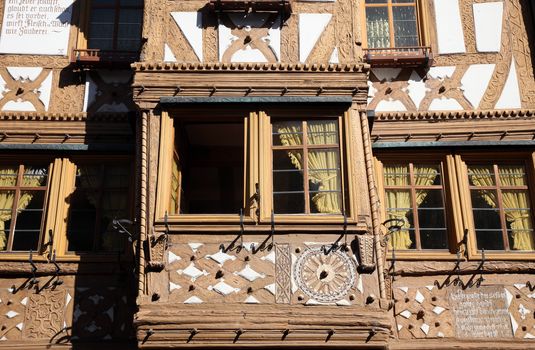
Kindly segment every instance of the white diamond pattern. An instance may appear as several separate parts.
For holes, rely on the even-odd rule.
[[[238,272],[235,272],[235,274],[251,282],[252,282],[259,278],[265,278],[266,276],[267,275],[263,274],[257,272],[251,268],[249,264],[247,264],[244,269]]]
[[[225,253],[221,250],[214,254],[210,255],[206,255],[206,258],[210,259],[216,262],[221,266],[223,266],[224,263],[229,260],[233,260],[232,261],[236,259],[236,257]]]
[[[219,283],[213,286],[209,286],[208,289],[216,292],[220,294],[225,296],[235,292],[237,292],[241,289],[235,288],[225,283],[223,278],[222,278]]]
[[[10,310],[11,311],[8,311],[5,315],[10,319],[15,317],[19,315],[20,314],[14,311]]]
[[[177,273],[186,275],[186,276],[190,277],[192,281],[195,281],[199,277],[208,275],[208,271],[202,270],[202,271],[195,267],[195,264],[192,262],[186,269],[182,270],[177,270]]]

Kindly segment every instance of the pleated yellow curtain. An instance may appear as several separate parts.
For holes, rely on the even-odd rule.
[[[513,246],[512,250],[523,250],[532,251],[535,247],[533,235],[532,231],[533,227],[529,209],[530,207],[528,195],[526,190],[518,189],[520,190],[502,190],[502,198],[505,211],[505,217],[509,224],[512,231]],[[502,186],[526,186],[523,167],[513,166],[504,166],[499,169],[500,181]]]
[[[7,238],[5,231],[5,222],[11,220],[12,215],[12,211],[15,193],[14,191],[2,191],[0,194],[0,250],[6,250]],[[15,186],[17,177],[12,175],[17,173],[17,168],[13,167],[4,167],[0,169],[0,186],[4,187]]]
[[[319,213],[330,213],[332,214],[341,213],[340,192],[341,186],[339,172],[339,154],[337,149],[323,149],[321,150],[310,150],[308,154],[308,158],[309,176],[311,181],[319,186],[318,191],[336,191],[334,192],[321,192],[314,195],[311,199]],[[321,121],[316,122],[309,122],[308,125],[309,144],[321,144],[330,145],[338,143],[338,134],[336,122],[330,121]]]
[[[472,183],[476,186],[482,187],[485,186],[495,186],[493,175],[491,168],[485,167],[469,167],[469,178]],[[478,190],[487,204],[493,208],[496,208],[497,204],[496,193],[492,190]]]
[[[393,218],[402,220],[405,223],[401,230],[393,232],[391,237],[390,244],[393,248],[403,250],[410,249],[412,242],[410,235],[410,231],[411,225],[407,217],[412,207],[410,190],[392,190],[386,190],[386,204],[387,208],[395,208],[388,211],[389,220]],[[384,167],[384,172],[385,186],[409,186],[409,169],[408,165],[389,165]],[[414,166],[414,186],[428,186],[433,184],[438,174],[435,166]],[[428,194],[428,190],[422,189],[416,191],[416,203],[418,206],[424,201]]]

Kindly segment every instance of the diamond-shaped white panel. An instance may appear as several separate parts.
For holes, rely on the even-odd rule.
[[[215,254],[210,255],[206,255],[206,258],[213,260],[219,264],[221,266],[228,260],[235,260],[236,258],[237,257],[227,254],[220,250]]]
[[[192,281],[194,281],[201,276],[210,274],[207,271],[203,270],[202,271],[197,268],[193,262],[185,269],[183,270],[177,270],[177,273],[186,275],[186,276],[190,277]]]
[[[239,288],[235,288],[229,285],[224,282],[224,279],[221,279],[220,282],[213,286],[210,286],[207,288],[225,296],[229,294],[234,292],[238,292],[240,290]]]
[[[432,311],[436,314],[439,315],[446,310],[444,309],[446,308],[444,308],[440,306],[435,306]]]
[[[415,296],[415,300],[419,303],[422,304],[422,303],[425,299],[425,297],[419,292],[421,291],[417,291]]]
[[[273,249],[269,254],[261,258],[261,260],[268,261],[274,264],[275,264],[275,252]]]
[[[235,274],[251,282],[254,281],[259,278],[263,278],[267,277],[263,274],[257,272],[251,268],[249,264],[247,264],[244,269],[238,272],[235,272]]]
[[[424,323],[425,324],[420,325],[422,326],[420,327],[423,332],[427,335],[429,332],[430,326]]]
[[[407,319],[409,319],[411,317],[412,313],[410,311],[406,310],[405,310],[401,312],[400,315]]]
[[[16,317],[16,316],[20,314],[14,311],[11,310],[9,311],[5,314],[9,319]]]
[[[204,302],[199,298],[197,296],[193,296],[184,301],[184,304],[199,304]]]
[[[264,289],[268,290],[271,294],[275,295],[276,289],[276,285],[274,284],[270,284],[265,286],[264,285]]]
[[[251,304],[257,304],[261,303],[253,296],[252,295],[248,296],[245,300],[244,303]]]

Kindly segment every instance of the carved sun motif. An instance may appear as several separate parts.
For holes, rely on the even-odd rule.
[[[294,278],[296,283],[305,294],[317,301],[322,302],[335,302],[345,297],[354,285],[356,278],[356,267],[354,262],[346,253],[339,251],[330,252],[327,256],[320,247],[307,249],[298,259],[294,267]]]

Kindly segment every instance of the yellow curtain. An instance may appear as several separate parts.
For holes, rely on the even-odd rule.
[[[392,233],[392,237],[390,241],[391,246],[396,249],[410,249],[412,242],[409,231],[411,225],[407,217],[410,211],[412,206],[411,202],[410,190],[386,190],[386,206],[389,208],[397,208],[394,210],[389,210],[388,215],[390,219],[394,218],[402,220],[405,223],[401,230]],[[407,165],[390,165],[384,167],[384,172],[385,186],[409,186],[409,170]],[[436,167],[430,166],[415,166],[414,171],[415,175],[414,186],[428,186],[433,184],[438,174]],[[416,193],[416,203],[418,206],[424,201],[428,194],[428,190],[418,190]]]
[[[180,172],[178,162],[176,155],[173,158],[172,166],[171,181],[171,190],[170,207],[169,214],[179,214],[179,207],[180,203],[179,202]]]
[[[476,186],[482,187],[485,186],[493,186],[495,185],[493,176],[493,172],[491,168],[485,167],[471,167],[469,170],[469,176],[472,183]],[[497,204],[496,194],[494,190],[479,190],[479,192],[490,207],[496,208]]]
[[[509,223],[512,231],[513,245],[512,250],[526,250],[533,251],[535,246],[532,231],[532,223],[529,210],[530,206],[527,191],[522,189],[518,190],[502,190],[502,196],[503,204],[505,211],[505,218]],[[505,167],[500,167],[499,173],[500,177],[501,186],[526,186],[523,167],[513,166],[507,166]]]
[[[12,212],[11,210],[13,206],[15,191],[4,191],[0,193],[0,251],[6,250],[7,240],[7,236],[5,230],[5,222],[12,219]],[[25,173],[23,177],[23,186],[28,187],[37,187],[43,185],[43,181],[46,176],[46,170],[41,168],[26,167]],[[0,169],[0,186],[3,187],[16,186],[18,167],[5,167]],[[28,191],[22,191],[18,203],[18,212],[19,212],[25,209],[33,198],[33,193]]]
[[[339,174],[338,170],[323,170],[326,169],[339,169],[339,156],[337,150],[323,150],[310,150],[308,154],[308,166],[310,181],[318,185],[318,191],[340,191],[341,187]],[[308,142],[315,145],[328,144],[338,144],[337,129],[337,123],[333,121],[308,122],[308,133],[309,137]],[[316,194],[312,197],[312,201],[319,213],[341,213],[340,192],[321,192]],[[291,146],[302,145],[301,124],[286,124],[276,127],[282,146]],[[288,151],[288,155],[292,163],[296,169],[302,170],[303,166],[302,153],[297,151]]]
[[[311,199],[319,213],[330,213],[332,214],[341,213],[341,198],[340,194],[341,186],[339,172],[339,156],[338,149],[323,149],[321,150],[310,150],[308,154],[308,164],[310,180],[315,184],[319,185],[318,191],[336,191],[334,192],[321,192],[314,195]],[[338,136],[337,123],[333,121],[316,121],[308,123],[308,140],[310,144],[317,145],[327,145],[338,144]],[[325,169],[333,169],[331,170],[323,170]]]

